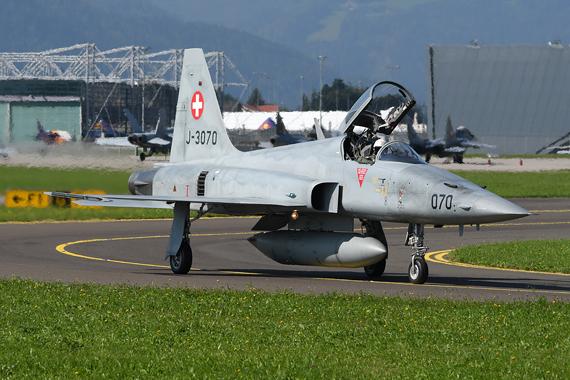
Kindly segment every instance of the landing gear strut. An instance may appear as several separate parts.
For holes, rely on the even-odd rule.
[[[190,222],[188,213],[187,212],[185,219],[183,236],[181,244],[176,254],[170,256],[170,265],[173,273],[178,274],[187,274],[191,268],[192,262],[192,250],[190,246],[190,242],[189,233],[191,223]]]
[[[204,204],[201,205],[197,216],[190,220],[189,215],[190,202],[176,202],[174,206],[174,216],[172,225],[165,259],[169,259],[172,271],[176,274],[187,274],[191,268],[192,262],[192,250],[190,246],[190,228],[192,223],[204,215],[211,207]]]
[[[365,235],[373,237],[380,241],[388,249],[387,239],[386,239],[381,223],[378,221],[361,220],[363,226],[366,230]],[[364,267],[364,271],[368,277],[375,278],[382,276],[385,270],[388,254],[387,252],[385,257],[377,263],[370,265]]]
[[[429,248],[424,246],[424,225],[416,224],[409,224],[405,245],[413,247],[412,259],[408,269],[408,275],[410,282],[417,284],[421,284],[425,283],[428,277],[429,273],[428,267],[424,257]]]

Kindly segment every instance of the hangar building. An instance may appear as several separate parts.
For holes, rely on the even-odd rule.
[[[519,45],[511,46],[479,46],[475,42],[468,46],[443,46],[427,45],[426,52],[428,107],[428,127],[430,138],[444,137],[446,121],[449,116],[454,127],[466,126],[481,142],[496,145],[497,149],[490,149],[487,153],[507,154],[524,153],[532,154],[566,137],[570,132],[570,46],[557,42],[542,46]]]
[[[149,54],[146,47],[129,46],[101,52],[94,44],[87,43],[64,48],[34,53],[0,53],[0,142],[17,143],[32,141],[38,132],[38,120],[46,130],[64,130],[77,137],[99,137],[95,134],[99,119],[106,120],[118,134],[127,134],[132,132],[122,109],[128,108],[140,124],[152,129],[157,123],[160,109],[164,107],[172,122],[175,116],[183,54],[183,50],[176,49]],[[223,52],[212,52],[205,54],[209,67],[215,66],[214,84],[219,93],[223,93],[224,86],[235,85],[247,88],[247,83],[232,63]],[[225,83],[225,65],[238,73],[238,83]]]

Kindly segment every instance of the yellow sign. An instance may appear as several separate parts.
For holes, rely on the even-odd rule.
[[[6,207],[30,207],[43,208],[51,205],[59,207],[84,208],[91,207],[89,206],[81,206],[74,203],[69,199],[49,196],[40,191],[10,190],[6,191],[6,199],[5,203]],[[79,194],[105,194],[105,192],[98,190],[91,190],[85,191],[77,190],[72,193]]]

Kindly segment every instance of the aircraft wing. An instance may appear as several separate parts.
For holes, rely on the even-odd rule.
[[[463,141],[459,144],[463,147],[468,148],[485,148],[483,147],[490,148],[495,148],[498,146],[488,144],[480,143],[469,141]]]
[[[235,205],[251,205],[274,206],[288,207],[295,208],[307,206],[306,204],[292,199],[286,199],[279,201],[262,198],[243,198],[221,197],[194,196],[188,197],[182,196],[178,197],[166,196],[132,195],[104,195],[82,194],[75,194],[59,192],[45,192],[45,194],[53,197],[73,199],[75,203],[85,206],[123,207],[140,208],[173,208],[174,202],[184,202],[206,204]]]
[[[463,153],[466,151],[466,147],[456,146],[451,147],[445,148],[445,152],[452,153]]]
[[[134,146],[127,140],[127,137],[111,137],[109,138],[98,138],[94,141],[97,145],[106,146],[116,146],[126,147],[130,147]]]
[[[171,145],[171,142],[163,139],[159,137],[155,137],[149,140],[148,140],[147,144],[155,145],[166,146]]]

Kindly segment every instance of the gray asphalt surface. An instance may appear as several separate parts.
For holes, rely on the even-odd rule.
[[[174,275],[164,258],[171,222],[166,220],[154,221],[78,222],[21,224],[0,224],[0,277],[8,278],[12,276],[50,281],[176,285],[193,287],[246,289],[251,286],[271,291],[285,289],[306,293],[342,292],[451,298],[519,300],[544,296],[550,299],[570,300],[570,276],[463,267],[432,261],[428,261],[430,274],[425,285],[411,285],[406,277],[412,249],[403,245],[407,226],[398,224],[383,223],[389,244],[389,260],[384,275],[376,281],[370,281],[361,269],[288,266],[271,261],[249,244],[246,239],[252,235],[251,228],[256,222],[257,218],[222,218],[218,219],[201,219],[192,225],[193,270],[187,275]],[[425,235],[426,245],[434,252],[485,242],[559,238],[570,237],[570,199],[513,199],[513,203],[539,214],[504,223],[482,226],[478,233],[474,227],[466,227],[463,237],[459,236],[457,227],[436,229],[427,227]]]

